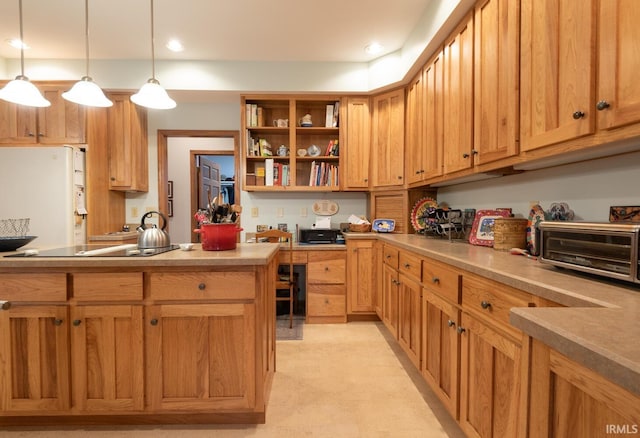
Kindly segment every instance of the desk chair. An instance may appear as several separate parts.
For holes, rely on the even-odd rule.
[[[293,244],[292,233],[283,231],[278,229],[273,229],[256,233],[255,238],[257,243],[266,239],[270,242],[281,242],[284,240],[288,241],[289,246],[288,257],[288,262],[289,269],[288,273],[280,273],[280,268],[276,280],[276,302],[281,301],[289,301],[289,310],[290,328],[292,328],[293,314],[294,304],[297,299],[297,276],[293,270]],[[282,291],[288,291],[285,296]],[[282,293],[278,294],[279,290]]]

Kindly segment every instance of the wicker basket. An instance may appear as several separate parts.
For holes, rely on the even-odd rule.
[[[493,232],[494,236],[493,248],[497,250],[503,250],[507,251],[513,248],[526,248],[526,230],[528,223],[527,219],[508,217],[510,218],[496,218],[494,222]]]
[[[350,222],[349,227],[349,231],[352,232],[369,232],[371,229],[371,224],[367,223],[368,224],[351,224]]]

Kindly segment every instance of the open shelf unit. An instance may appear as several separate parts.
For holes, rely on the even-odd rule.
[[[342,141],[340,124],[342,108],[340,96],[315,95],[309,96],[258,95],[256,96],[243,96],[241,103],[243,175],[243,189],[247,191],[340,191],[340,161]],[[306,114],[311,116],[312,126],[300,126],[301,120]],[[312,157],[309,151],[313,145],[317,146],[317,155]],[[278,154],[281,145],[287,150],[285,155]],[[264,154],[265,145],[272,155]],[[282,126],[285,119],[288,123]]]

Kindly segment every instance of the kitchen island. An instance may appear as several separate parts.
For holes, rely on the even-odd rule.
[[[233,251],[202,251],[199,244],[191,251],[177,250],[149,257],[1,257],[0,263],[0,334],[0,425],[46,425],[213,423],[263,423],[275,364],[275,303],[274,290],[278,244],[241,244]]]

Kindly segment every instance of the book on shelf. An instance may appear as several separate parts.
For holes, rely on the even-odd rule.
[[[338,144],[338,140],[334,140],[330,140],[325,153],[326,156],[338,156],[339,152]]]
[[[332,104],[327,104],[326,107],[325,123],[325,127],[333,127],[334,125],[334,105]]]
[[[333,106],[334,113],[333,118],[333,122],[332,127],[336,128],[339,127],[339,112],[340,102],[338,101],[336,101]]]
[[[274,163],[273,166],[273,185],[278,186],[282,185],[282,164],[280,163]]]
[[[268,186],[273,186],[274,184],[274,159],[272,158],[267,158],[265,161],[265,185]]]

